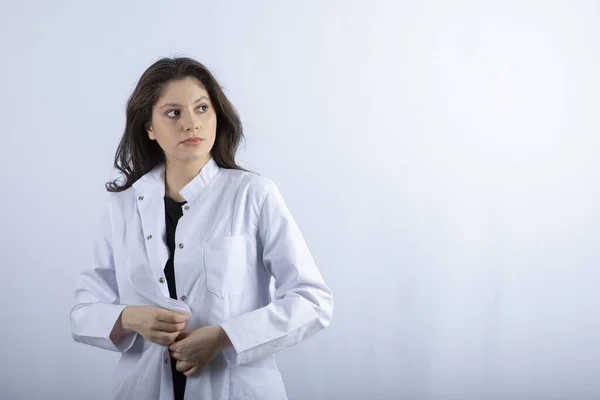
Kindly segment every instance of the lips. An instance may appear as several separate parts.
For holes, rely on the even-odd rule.
[[[192,137],[194,138],[189,138],[183,141],[182,143],[185,144],[194,145],[192,144],[197,144],[201,143],[204,139],[197,137]]]

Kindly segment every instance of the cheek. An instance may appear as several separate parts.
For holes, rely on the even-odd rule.
[[[176,139],[173,134],[172,134],[167,130],[164,129],[160,131],[155,131],[156,140],[159,145],[164,151],[168,152],[175,148],[178,143]]]
[[[213,147],[216,140],[216,133],[217,132],[213,131],[206,137],[208,143],[211,148]]]
[[[216,135],[217,124],[217,120],[216,115],[212,117],[209,125],[210,127],[208,135],[211,139],[213,142]]]

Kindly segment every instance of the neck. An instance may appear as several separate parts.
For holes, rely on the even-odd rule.
[[[193,162],[185,163],[174,161],[166,161],[165,184],[165,194],[173,200],[181,202],[186,200],[178,192],[189,183],[193,179],[197,176],[200,171],[210,159],[210,154],[204,159]]]

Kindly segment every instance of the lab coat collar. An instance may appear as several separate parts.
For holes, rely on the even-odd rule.
[[[212,156],[196,177],[195,177],[183,188],[179,192],[188,203],[192,203],[204,189],[221,170]],[[152,195],[163,198],[165,194],[164,180],[165,172],[165,164],[161,163],[144,175],[132,185],[142,196],[148,196]]]
[[[195,200],[216,176],[217,176],[221,169],[217,164],[215,160],[211,157],[195,178],[190,181],[187,185],[180,190],[180,195],[190,204],[194,202]]]

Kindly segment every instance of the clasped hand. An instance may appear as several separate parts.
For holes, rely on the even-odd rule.
[[[119,321],[115,325],[110,337],[116,340],[129,332],[137,332],[147,340],[164,346],[168,346],[172,357],[177,360],[176,369],[182,372],[187,376],[193,376],[209,363],[225,348],[231,345],[229,338],[223,329],[219,326],[207,326],[199,328],[191,332],[182,332],[190,315],[149,306],[127,306],[123,311]]]
[[[202,368],[208,364],[225,348],[228,343],[227,337],[221,326],[205,326],[197,329],[191,332],[181,332],[175,341],[169,347],[171,356],[177,360],[176,365],[176,369],[188,377],[196,375]]]

